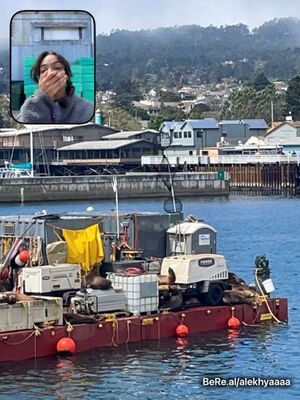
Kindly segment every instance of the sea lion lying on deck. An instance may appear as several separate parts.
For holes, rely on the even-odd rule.
[[[261,305],[263,303],[262,302],[259,295],[255,291],[246,289],[242,286],[240,287],[236,287],[230,290],[225,290],[224,292],[223,299],[223,303],[228,304],[247,304],[255,306]]]
[[[224,291],[223,299],[223,303],[228,304],[247,304],[257,306],[262,304],[260,297],[255,288],[251,287],[245,283],[245,281],[234,274],[229,272],[228,287],[230,288]]]
[[[89,287],[93,289],[107,290],[111,288],[112,284],[112,282],[104,277],[100,276],[100,270],[101,264],[97,263],[95,264],[94,264],[90,271],[85,274],[82,279],[82,283],[83,287]]]
[[[4,293],[0,293],[0,303],[3,303],[14,304],[18,301],[34,301],[35,299],[34,297],[19,293],[9,292],[2,292]]]

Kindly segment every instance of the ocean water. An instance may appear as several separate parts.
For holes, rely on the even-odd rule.
[[[237,331],[224,330],[189,336],[185,341],[178,341],[175,337],[157,341],[152,341],[114,348],[100,349],[69,358],[52,357],[17,363],[0,364],[0,400],[67,399],[151,399],[155,400],[176,399],[227,399],[236,396],[246,400],[253,398],[265,400],[300,399],[300,315],[299,311],[300,265],[300,199],[275,197],[256,197],[232,196],[228,198],[195,198],[183,199],[185,215],[192,214],[217,228],[218,252],[225,255],[230,269],[250,283],[253,279],[253,266],[256,255],[265,254],[269,259],[277,296],[289,297],[289,325],[269,323],[255,327],[244,327]],[[111,210],[115,205],[111,202],[94,202],[87,203],[78,202],[20,205],[0,205],[0,215],[23,214],[45,209],[49,212],[82,211],[92,205],[96,211]],[[203,385],[203,378],[226,378],[245,377],[278,378],[291,379],[291,387],[280,388],[246,387],[208,387]],[[121,201],[120,208],[124,211],[162,211],[162,200],[145,200]]]

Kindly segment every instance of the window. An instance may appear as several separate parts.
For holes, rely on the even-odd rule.
[[[188,133],[188,138],[191,138],[192,136],[192,132],[190,130]]]
[[[51,28],[46,27],[42,27],[41,30],[41,39],[44,40],[79,40],[80,38],[80,30],[77,28],[55,28],[51,27]],[[82,31],[81,34],[82,36]]]
[[[201,138],[202,136],[203,131],[197,131],[197,138]]]
[[[178,132],[174,132],[174,138],[178,138],[179,136],[178,137]]]
[[[193,151],[191,149],[189,152],[190,157],[191,156],[193,155]]]
[[[185,138],[189,137],[187,136],[187,132],[185,130],[184,134],[184,138]]]
[[[77,28],[79,29],[79,38],[80,40],[83,38],[82,31],[83,33],[83,28],[81,27]]]
[[[179,132],[179,137],[181,140],[182,136],[182,132]]]
[[[72,142],[74,140],[73,136],[64,136],[62,137],[63,141],[64,142]]]

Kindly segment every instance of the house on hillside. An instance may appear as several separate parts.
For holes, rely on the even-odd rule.
[[[220,141],[220,130],[218,121],[213,118],[206,118],[208,119],[191,120],[187,120],[179,122],[177,121],[167,121],[163,123],[160,130],[162,134],[167,131],[170,136],[170,144],[165,151],[168,155],[185,156],[189,156],[198,155],[200,151],[205,147],[212,147],[216,146],[216,143]]]
[[[300,155],[300,121],[294,121],[285,121],[274,124],[268,131],[265,136],[265,143],[268,145],[281,145],[283,148],[283,152],[288,154],[294,152]]]
[[[240,120],[224,120],[219,123],[221,132],[221,137],[226,138],[226,141],[233,145],[237,145],[239,141],[244,142],[252,136],[264,136],[267,131],[267,125],[264,119],[244,119]]]

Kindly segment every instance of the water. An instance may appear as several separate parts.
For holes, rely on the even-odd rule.
[[[218,232],[218,248],[226,257],[231,270],[251,282],[254,259],[257,254],[266,254],[270,260],[277,296],[289,297],[289,325],[266,324],[262,326],[242,328],[238,333],[225,330],[189,336],[186,342],[179,342],[175,338],[98,350],[66,359],[55,357],[0,365],[0,400],[67,399],[161,399],[227,399],[237,395],[244,399],[256,398],[264,400],[300,399],[300,347],[299,297],[300,277],[299,267],[300,259],[300,199],[233,196],[228,198],[201,199],[193,198],[184,200],[184,213],[196,215],[215,227]],[[224,378],[241,376],[260,377],[283,377],[292,379],[292,386],[288,388],[230,388],[204,387],[201,378],[215,376]],[[113,206],[110,201],[101,202],[56,204],[0,205],[0,215],[28,213],[47,208],[47,212],[74,211],[83,211],[91,204],[96,211],[110,210]],[[121,209],[125,211],[162,211],[162,202],[158,200],[121,201]]]

